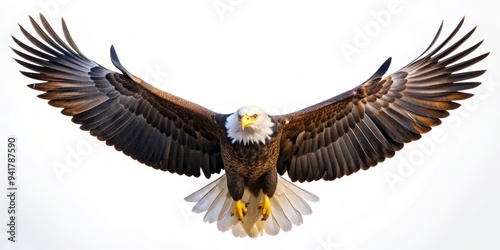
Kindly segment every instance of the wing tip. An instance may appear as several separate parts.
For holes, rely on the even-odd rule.
[[[114,45],[111,45],[110,48],[110,54],[111,60],[114,66],[118,68],[122,73],[137,83],[141,83],[142,81],[141,79],[137,77],[132,74],[127,70],[125,68],[121,63],[118,56],[115,48]]]
[[[129,75],[129,73],[124,67],[121,63],[116,51],[116,50],[113,44],[112,46],[111,44],[110,49],[110,54],[111,60],[114,66],[118,68],[123,73],[127,75]]]
[[[381,79],[383,75],[387,72],[390,66],[392,61],[392,57],[387,58],[384,62],[374,74],[370,77],[368,81],[371,81],[377,79]]]
[[[114,45],[111,45],[110,48],[110,54],[111,60],[114,66],[123,71],[125,70],[121,63],[114,47]]]

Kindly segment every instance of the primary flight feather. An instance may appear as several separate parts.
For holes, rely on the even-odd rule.
[[[470,98],[472,94],[461,92],[479,86],[479,82],[468,80],[484,74],[485,70],[463,71],[486,57],[488,53],[467,57],[481,45],[481,41],[462,50],[461,45],[473,34],[475,28],[452,42],[463,23],[463,19],[445,40],[434,47],[443,26],[441,25],[431,45],[418,58],[401,69],[384,77],[391,61],[390,57],[366,82],[340,95],[293,113],[281,115],[268,115],[261,108],[254,106],[241,107],[233,114],[220,114],[152,86],[127,71],[120,62],[112,45],[111,60],[121,73],[104,68],[84,55],[73,41],[63,19],[62,24],[65,40],[59,37],[44,17],[40,14],[41,26],[30,16],[31,22],[39,38],[34,37],[21,26],[21,31],[31,44],[27,44],[13,37],[20,49],[12,49],[21,59],[14,60],[31,71],[21,73],[42,82],[27,85],[42,92],[38,97],[48,100],[50,105],[61,108],[64,115],[72,116],[72,121],[102,141],[138,161],[154,168],[178,174],[197,177],[203,174],[207,179],[224,169],[226,173],[210,184],[187,197],[187,201],[196,202],[193,212],[206,212],[204,221],[215,222],[220,231],[232,230],[234,235],[256,237],[264,232],[275,236],[280,230],[287,231],[294,225],[302,225],[302,216],[312,213],[307,201],[317,201],[318,197],[300,188],[280,176],[286,174],[293,181],[333,180],[373,166],[392,156],[407,143],[418,139],[433,127],[441,123],[441,119],[449,115],[448,110],[460,107],[455,101]]]

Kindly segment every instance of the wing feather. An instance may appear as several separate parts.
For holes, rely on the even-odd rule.
[[[465,59],[481,45],[482,41],[459,52],[455,52],[474,34],[475,27],[451,44],[464,22],[463,19],[445,40],[432,49],[442,29],[442,24],[430,45],[418,58],[400,70],[383,78],[389,66],[391,59],[389,58],[369,80],[353,89],[338,96],[299,111],[275,118],[287,121],[281,140],[281,150],[278,160],[278,173],[283,174],[287,172],[292,181],[333,180],[373,166],[392,156],[407,143],[419,139],[422,135],[441,123],[441,119],[449,115],[448,110],[456,109],[461,105],[455,101],[468,99],[473,94],[461,92],[477,87],[480,83],[466,80],[482,75],[485,70],[462,71],[484,59],[489,53]]]
[[[61,108],[64,115],[72,116],[72,121],[100,140],[138,161],[155,168],[189,176],[199,176],[202,172],[207,178],[214,173],[219,173],[223,167],[220,152],[219,139],[222,132],[217,123],[218,114],[196,104],[157,89],[128,72],[121,64],[115,50],[111,46],[111,57],[113,64],[123,73],[118,73],[107,69],[87,58],[76,45],[70,35],[65,22],[61,20],[65,41],[54,31],[43,15],[40,15],[41,26],[30,16],[31,23],[39,39],[20,26],[21,31],[31,45],[22,42],[13,36],[13,41],[21,48],[12,50],[22,59],[14,59],[21,65],[30,71],[20,73],[43,82],[28,85],[29,87],[43,92],[39,97],[48,101],[50,105]]]

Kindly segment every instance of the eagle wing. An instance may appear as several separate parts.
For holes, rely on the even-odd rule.
[[[32,43],[31,47],[12,37],[23,51],[13,49],[16,54],[25,60],[15,61],[34,72],[22,72],[25,76],[45,82],[27,85],[31,88],[44,92],[38,97],[49,100],[50,105],[62,108],[62,114],[71,116],[74,123],[81,124],[80,128],[91,133],[100,140],[138,161],[154,168],[175,173],[199,177],[201,171],[208,179],[212,173],[219,173],[223,166],[219,147],[220,129],[215,121],[217,114],[201,106],[160,90],[129,73],[120,63],[113,46],[111,49],[111,58],[114,65],[121,70],[122,74],[106,69],[83,55],[73,41],[63,19],[62,24],[67,44],[56,34],[44,17],[40,14],[41,22],[45,31],[30,17],[31,22],[35,30],[45,43],[31,35],[21,26],[22,34]]]
[[[332,180],[357,172],[360,168],[365,170],[391,157],[407,143],[419,139],[423,133],[430,131],[432,127],[441,124],[440,119],[449,116],[448,110],[457,109],[460,105],[454,101],[469,98],[472,94],[460,92],[478,86],[480,82],[465,81],[481,75],[486,71],[460,71],[486,58],[487,53],[465,60],[464,58],[479,47],[482,41],[460,52],[453,53],[473,34],[475,28],[446,48],[445,47],[458,32],[463,23],[463,18],[456,28],[443,42],[430,52],[442,29],[441,25],[433,41],[421,56],[397,72],[382,78],[390,64],[390,57],[369,80],[347,92],[302,110],[278,117],[285,122],[284,131],[281,138],[281,149],[277,165],[278,172],[282,175],[287,172],[292,181]]]

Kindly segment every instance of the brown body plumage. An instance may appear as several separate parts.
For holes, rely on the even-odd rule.
[[[221,143],[221,149],[225,172],[228,177],[228,187],[230,195],[236,200],[241,200],[245,188],[248,188],[256,197],[262,191],[270,197],[272,197],[276,188],[277,182],[277,177],[276,164],[279,154],[279,148],[282,125],[276,127],[278,127],[267,141],[261,144],[251,143],[246,145],[242,143],[232,143],[228,141]],[[227,137],[222,140],[228,140]]]
[[[122,66],[112,46],[111,51],[112,62],[122,73],[110,71],[84,56],[73,41],[63,20],[63,30],[66,42],[58,36],[42,15],[42,28],[31,18],[32,24],[44,43],[34,37],[21,27],[23,33],[33,46],[27,45],[14,37],[15,43],[24,51],[13,49],[23,60],[15,60],[34,72],[21,72],[27,76],[44,82],[28,86],[43,93],[38,97],[49,100],[50,105],[63,108],[62,113],[73,117],[72,121],[102,141],[138,161],[156,169],[189,176],[204,176],[208,178],[224,169],[226,174],[207,186],[187,197],[188,201],[197,202],[193,210],[197,212],[206,212],[205,221],[217,223],[218,228],[223,231],[232,229],[235,235],[255,237],[264,231],[273,235],[281,230],[288,231],[293,224],[302,224],[302,215],[312,213],[305,199],[317,201],[317,197],[299,188],[280,177],[286,173],[292,181],[333,180],[373,166],[392,156],[407,143],[418,139],[449,114],[447,110],[459,108],[456,102],[473,96],[462,91],[476,87],[481,83],[468,80],[484,74],[484,70],[462,71],[487,57],[488,53],[465,58],[480,46],[481,42],[456,52],[473,33],[474,29],[455,41],[451,42],[463,24],[463,19],[446,39],[434,48],[434,44],[438,38],[441,28],[428,49],[418,58],[393,74],[383,77],[390,65],[390,58],[364,83],[342,94],[302,110],[285,115],[269,116],[259,109],[249,109],[233,114],[219,114],[194,103],[155,88],[129,72]],[[243,119],[251,119],[250,125],[243,124]]]

